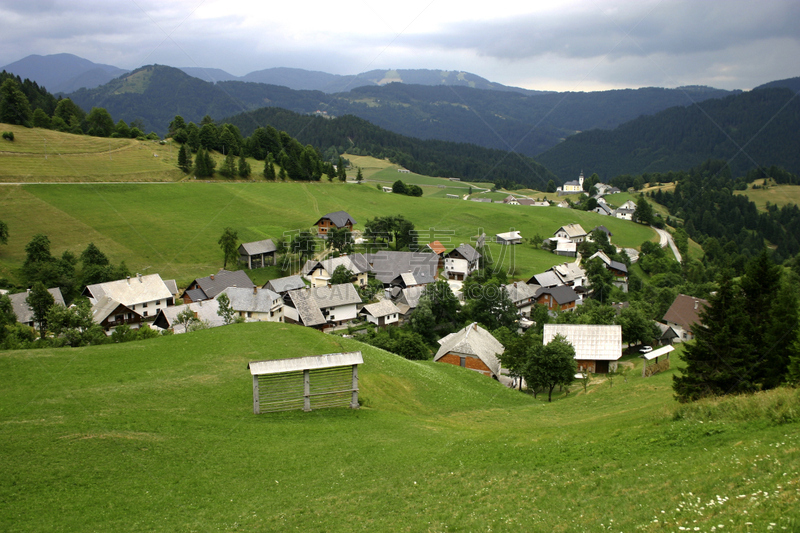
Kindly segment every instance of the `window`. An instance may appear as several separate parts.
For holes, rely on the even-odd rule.
[[[460,366],[465,368],[466,366],[466,358],[464,357],[460,357]]]
[[[147,308],[147,304],[146,302],[142,304],[142,308]]]
[[[147,317],[148,316],[148,312],[146,311],[144,311],[143,314],[144,317]]]
[[[160,300],[157,300],[155,303],[156,306],[160,305]]]
[[[124,316],[121,314],[117,314],[119,315],[115,315],[114,320],[116,322],[121,322],[124,320]]]

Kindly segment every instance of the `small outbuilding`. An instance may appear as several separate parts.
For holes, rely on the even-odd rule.
[[[385,327],[391,324],[395,324],[399,322],[400,311],[395,304],[388,300],[381,300],[380,302],[366,305],[361,309],[360,313],[366,317],[367,321],[375,324],[380,327]]]
[[[358,408],[358,365],[363,363],[362,352],[352,352],[327,354],[316,356],[251,362],[247,365],[253,379],[253,410],[255,414],[301,409],[305,411],[324,408],[343,407]]]
[[[543,344],[546,345],[560,333],[575,348],[575,357],[579,371],[588,370],[589,372],[605,374],[616,369],[617,361],[622,357],[622,337],[621,326],[617,325],[551,324],[545,324],[543,332]]]
[[[499,355],[503,353],[505,348],[491,333],[477,325],[477,323],[473,323],[468,326],[439,340],[440,347],[433,361],[451,364],[472,370],[496,379],[500,376],[501,366]]]
[[[669,353],[673,351],[674,347],[670,344],[649,352],[642,354],[643,362],[642,377],[649,377],[655,374],[668,370],[670,367]]]

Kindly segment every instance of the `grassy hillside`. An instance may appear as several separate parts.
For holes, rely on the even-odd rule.
[[[754,202],[759,210],[766,210],[766,204],[769,203],[780,207],[787,204],[793,204],[800,205],[800,186],[794,185],[773,185],[766,189],[755,189],[749,188],[745,191],[734,191],[734,194],[739,194],[747,196],[753,202]]]
[[[7,531],[356,531],[681,531],[793,531],[799,526],[800,432],[784,402],[797,406],[796,391],[765,402],[763,419],[715,404],[681,411],[676,421],[670,372],[642,380],[636,367],[626,381],[594,381],[586,395],[575,385],[568,397],[549,403],[516,392],[471,371],[438,363],[408,361],[354,341],[293,326],[263,323],[232,326],[143,342],[87,348],[0,353],[0,471],[0,529]],[[362,349],[366,363],[359,369],[362,408],[261,415],[252,415],[252,388],[247,361]]]
[[[156,272],[184,283],[218,270],[222,265],[222,256],[217,241],[226,226],[236,229],[242,242],[279,237],[285,232],[307,228],[326,212],[347,210],[359,222],[354,229],[361,230],[367,219],[377,216],[402,214],[416,225],[421,243],[439,240],[449,247],[470,241],[482,228],[489,236],[515,228],[527,237],[552,235],[561,225],[576,222],[588,230],[603,223],[613,232],[615,245],[637,247],[645,240],[657,238],[648,227],[591,213],[555,208],[537,208],[434,198],[416,198],[380,192],[372,184],[308,183],[210,183],[183,182],[170,184],[25,185],[0,187],[0,214],[9,227],[9,245],[0,247],[0,277],[13,279],[25,256],[24,248],[34,234],[43,233],[49,236],[54,256],[68,249],[79,254],[89,242],[95,242],[115,263],[124,260],[133,271],[149,273]],[[495,260],[517,278],[525,278],[560,262],[560,257],[527,245],[506,247],[490,244],[490,250]]]
[[[177,147],[170,144],[161,145],[157,142],[126,139],[113,139],[67,134],[39,128],[31,128],[2,124],[2,131],[12,131],[15,137],[13,142],[5,140],[0,141],[0,182],[20,182],[25,183],[50,182],[160,181],[177,181],[185,175],[177,168]]]

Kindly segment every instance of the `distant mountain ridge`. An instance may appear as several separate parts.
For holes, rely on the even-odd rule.
[[[1,68],[24,79],[27,78],[46,88],[50,93],[70,93],[84,87],[89,88],[98,87],[129,71],[110,65],[98,64],[72,54],[63,53],[46,56],[31,55]]]

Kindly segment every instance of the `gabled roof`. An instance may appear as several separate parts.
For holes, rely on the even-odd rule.
[[[599,225],[599,226],[594,227],[592,231],[598,230],[602,231],[608,235],[609,237],[613,236],[613,235],[610,230],[603,225]]]
[[[699,317],[699,313],[704,307],[708,306],[708,301],[703,299],[693,297],[682,294],[679,294],[665,314],[663,320],[666,322],[677,324],[690,333],[693,329],[693,324],[701,324]]]
[[[193,302],[203,301],[204,300],[208,300],[209,298],[203,290],[198,288],[199,289],[193,289],[187,290],[183,293],[182,297],[186,297]]]
[[[88,293],[95,302],[105,296],[117,301],[128,307],[138,304],[152,301],[165,300],[174,297],[158,273],[148,275],[139,275],[120,280],[90,285],[86,287],[84,294]]]
[[[164,280],[164,283],[172,295],[177,295],[178,293],[178,289],[176,281],[174,279],[172,280]]]
[[[364,255],[360,253],[357,253],[352,255],[345,255],[335,258],[327,259],[318,263],[318,264],[309,271],[309,273],[313,272],[318,267],[322,267],[327,271],[329,275],[333,275],[335,269],[339,266],[343,266],[354,275],[370,271],[371,269],[369,263]]]
[[[547,345],[557,334],[561,334],[575,348],[575,360],[599,360],[616,361],[622,356],[622,336],[621,325],[593,325],[571,324],[545,324],[543,334],[543,344]]]
[[[437,240],[430,243],[426,245],[429,249],[431,249],[435,254],[440,255],[446,252],[446,248],[441,242]]]
[[[34,321],[33,311],[27,303],[26,300],[29,294],[27,291],[22,293],[12,294],[8,294],[12,304],[12,309],[18,322],[23,323],[29,323]],[[48,289],[48,292],[53,296],[55,304],[66,305],[59,287]]]
[[[293,290],[304,288],[307,286],[299,275],[294,275],[271,280],[266,283],[263,288],[271,290],[280,294]]]
[[[371,254],[367,254],[367,258],[372,268],[372,271],[377,279],[383,283],[388,284],[398,279],[402,273],[413,272],[425,272],[431,279],[435,279],[438,272],[438,256],[434,254],[419,252],[409,252],[389,251],[384,250]]]
[[[287,292],[293,307],[297,310],[300,320],[305,327],[312,327],[327,324],[327,321],[316,302],[311,296],[310,289],[301,289]]]
[[[521,239],[521,236],[520,231],[512,231],[508,232],[496,234],[496,237],[501,239],[504,240],[512,240]]]
[[[329,219],[333,225],[335,225],[338,229],[346,226],[348,221],[353,225],[357,224],[356,223],[355,219],[350,216],[347,212],[343,211],[336,211],[322,216],[313,224],[315,225],[319,224],[323,219]]]
[[[534,275],[528,281],[529,284],[534,284],[538,285],[542,287],[551,287],[558,286],[563,284],[560,278],[553,271],[547,271],[542,273]]]
[[[563,230],[567,235],[570,239],[583,236],[587,234],[585,230],[579,224],[575,223],[576,224],[570,224],[560,227],[554,234],[554,235]]]
[[[376,318],[388,316],[394,314],[400,314],[400,311],[395,304],[388,300],[380,300],[382,301],[372,304],[368,304],[363,307],[361,312],[368,314]]]
[[[616,261],[610,259],[602,250],[598,250],[596,253],[589,257],[589,261],[594,258],[598,258],[602,260],[606,265],[609,268],[623,272],[626,274],[628,273],[627,266],[623,263]]]
[[[553,272],[558,276],[562,283],[566,284],[573,282],[577,279],[581,279],[585,277],[585,270],[582,268],[575,262],[565,263],[556,265],[549,270]]]
[[[600,213],[601,210],[603,212],[600,214],[612,215],[613,211],[606,203],[598,203],[598,206],[596,207],[594,211]]]
[[[543,287],[538,290],[536,294],[537,299],[541,296],[547,294],[551,295],[560,306],[577,300],[578,296],[573,288],[565,285],[560,285],[553,287]]]
[[[459,255],[469,262],[471,263],[480,259],[481,255],[474,247],[467,243],[462,243],[452,251],[446,255],[449,257],[456,255]]]
[[[309,289],[311,296],[320,309],[342,306],[343,305],[359,304],[363,302],[355,286],[351,283],[346,283],[322,287],[316,287]]]
[[[537,290],[541,287],[537,286],[532,286],[522,282],[516,282],[505,285],[505,289],[510,299],[515,305],[530,299],[535,298]]]
[[[245,255],[256,255],[275,252],[278,249],[271,239],[266,239],[264,240],[246,243],[241,244],[239,248],[240,255],[243,251]]]
[[[425,288],[424,286],[409,287],[411,288],[402,289],[401,293],[398,296],[396,302],[398,306],[404,314],[409,310],[416,308],[419,304],[419,301]],[[408,309],[402,311],[404,305]]]
[[[402,273],[400,276],[402,283],[405,287],[411,287],[419,285],[425,285],[431,283],[435,281],[427,272],[421,271],[416,271],[418,272]]]
[[[231,307],[234,311],[241,312],[246,312],[269,313],[273,307],[273,303],[277,300],[279,303],[283,303],[280,295],[268,289],[250,289],[246,288],[228,287],[215,297],[217,301],[222,294],[226,294],[229,298]]]
[[[242,287],[252,289],[256,286],[243,270],[234,271],[220,270],[218,273],[202,278],[198,278],[188,285],[191,286],[196,282],[208,300],[214,298],[225,289],[229,287]]]
[[[434,358],[435,362],[449,353],[477,356],[491,371],[496,376],[500,376],[500,362],[497,356],[505,350],[503,345],[492,336],[489,332],[477,325],[477,323],[473,323],[468,326],[439,340],[440,348]]]
[[[112,299],[107,296],[103,296],[91,307],[92,319],[95,324],[100,324],[118,309],[119,309],[123,312],[131,312],[141,316],[141,314]]]
[[[197,319],[207,323],[211,327],[216,327],[224,325],[224,319],[218,314],[219,308],[218,300],[211,300],[203,301],[163,308],[159,310],[154,319],[154,325],[163,329],[173,329],[174,333],[184,333],[186,329],[181,325],[176,323],[177,316],[187,308],[191,310],[195,315]]]

